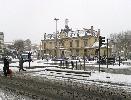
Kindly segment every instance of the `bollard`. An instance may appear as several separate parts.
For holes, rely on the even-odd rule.
[[[113,67],[115,62],[115,58],[114,56],[113,63]]]
[[[84,57],[84,72],[85,70],[85,55]]]
[[[119,55],[119,57],[119,65],[120,67],[120,63],[121,59]]]
[[[67,69],[68,67],[68,61],[66,59],[65,63]]]
[[[60,67],[62,67],[62,61],[60,61]]]
[[[76,71],[77,69],[77,60],[76,62]]]

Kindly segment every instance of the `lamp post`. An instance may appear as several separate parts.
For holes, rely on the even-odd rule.
[[[108,38],[107,41],[107,69],[108,67],[108,61],[109,63],[108,58],[109,60],[108,55]]]
[[[56,46],[58,46],[57,43],[57,21],[60,19],[55,18],[54,19],[56,22],[56,30],[55,43],[55,49],[56,53],[55,51],[56,55],[56,59],[58,57],[58,53],[57,55],[58,50],[57,52],[58,47]]]

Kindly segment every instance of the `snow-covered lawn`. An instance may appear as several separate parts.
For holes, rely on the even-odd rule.
[[[43,68],[27,69],[26,70],[27,73],[31,71],[35,71],[29,74],[33,76],[42,76],[44,77],[57,79],[58,78],[62,79],[67,78],[82,80],[86,81],[87,79],[87,81],[92,80],[98,82],[109,82],[113,83],[124,84],[130,86],[131,86],[131,75],[117,74],[108,73],[104,72],[93,71],[91,72],[91,76],[86,74],[77,74],[72,72],[72,71],[77,72],[83,72],[83,70],[77,70],[67,69],[63,69],[57,68],[52,65],[48,64],[44,64],[45,61],[37,60],[33,62],[31,62],[31,67],[36,66],[47,66]],[[19,69],[18,68],[19,63],[18,62],[10,64],[10,69],[14,72],[18,72]],[[117,69],[122,68],[130,68],[131,66],[126,64],[124,65],[120,65],[122,66],[116,65],[109,65],[108,67],[111,68]],[[63,70],[61,72],[53,71],[47,71],[47,69]],[[4,73],[2,72],[3,70],[3,64],[0,64],[0,73]],[[30,63],[26,62],[24,63],[24,67],[28,67]],[[101,67],[105,67],[105,68],[108,66],[104,65],[101,65]],[[67,73],[67,71],[71,71],[71,73]],[[97,65],[95,65],[95,67],[100,67]],[[49,65],[53,67],[48,67]],[[16,66],[18,67],[13,67]]]
[[[123,69],[130,68],[131,66],[131,65],[128,65],[124,64],[126,65],[121,64],[120,66],[118,65],[108,65],[108,68],[117,69]],[[100,65],[100,67],[107,68],[107,65]],[[99,65],[95,65],[94,67],[99,67]]]
[[[67,73],[66,71],[64,72],[48,71],[45,70],[50,68],[45,68],[43,69],[44,68],[39,68],[40,71],[40,69],[44,71],[42,71],[31,73],[30,74],[30,75],[35,76],[45,77],[50,79],[54,78],[52,79],[58,79],[58,78],[62,80],[63,78],[63,80],[68,78],[69,79],[79,80],[88,81],[104,82],[104,83],[108,82],[106,83],[120,84],[124,84],[130,87],[131,86],[131,82],[130,78],[131,80],[131,75],[118,74],[114,74],[110,73],[100,72],[96,71],[91,73],[91,76],[87,74],[76,74],[72,72],[73,73]],[[54,69],[59,70],[57,69],[61,70],[63,70],[65,69],[53,68]],[[74,70],[74,72],[77,71],[79,70]],[[72,69],[68,69],[68,71],[70,70]],[[33,71],[35,70],[34,68]],[[38,70],[37,68],[36,70]]]

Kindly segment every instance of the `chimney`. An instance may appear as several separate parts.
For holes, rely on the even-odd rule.
[[[91,26],[91,34],[93,37],[93,26]]]
[[[97,36],[98,38],[100,35],[100,29],[98,29]]]

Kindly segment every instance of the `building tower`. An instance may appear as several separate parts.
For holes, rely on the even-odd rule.
[[[70,30],[71,32],[71,30],[68,25],[69,21],[66,17],[65,22],[65,28],[64,30],[67,34]]]

